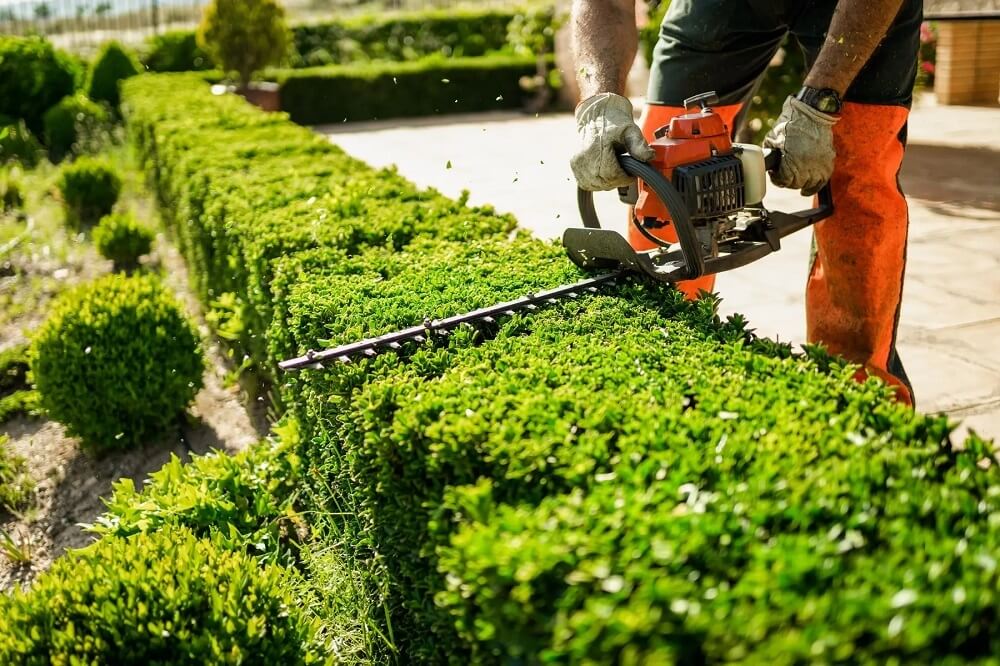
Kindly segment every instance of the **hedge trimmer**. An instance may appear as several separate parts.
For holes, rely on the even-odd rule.
[[[759,146],[731,143],[728,127],[708,105],[718,102],[715,93],[705,93],[684,101],[687,111],[656,131],[652,147],[656,156],[647,163],[623,154],[618,158],[624,171],[638,180],[631,187],[618,189],[620,199],[633,208],[632,222],[635,232],[632,242],[616,231],[602,228],[595,209],[592,192],[578,190],[578,205],[584,227],[566,229],[562,241],[570,259],[581,268],[599,273],[583,280],[444,319],[428,319],[406,329],[320,351],[310,350],[304,355],[278,364],[284,370],[322,367],[325,362],[349,362],[399,348],[406,342],[421,342],[464,325],[491,324],[496,319],[593,292],[630,274],[660,282],[674,283],[739,268],[779,250],[780,239],[828,217],[834,211],[828,186],[819,192],[817,207],[793,213],[769,211],[762,206],[767,172],[777,169],[781,157],[778,151],[764,152]],[[663,239],[672,228],[677,241]]]

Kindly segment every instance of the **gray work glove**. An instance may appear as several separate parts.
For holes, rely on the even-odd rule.
[[[571,167],[580,188],[589,191],[600,191],[629,186],[635,179],[623,172],[616,155],[626,150],[634,158],[647,162],[654,157],[654,152],[646,142],[641,130],[635,122],[631,103],[627,98],[613,93],[601,93],[588,98],[578,105],[576,112],[580,149],[571,159]]]
[[[776,186],[801,190],[802,195],[810,196],[818,192],[829,180],[833,172],[835,153],[833,139],[833,126],[839,118],[822,112],[791,96],[785,100],[781,115],[763,142],[764,147],[779,149],[782,154],[779,170],[771,174],[771,180]]]

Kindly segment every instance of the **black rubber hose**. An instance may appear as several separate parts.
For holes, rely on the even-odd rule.
[[[626,155],[621,155],[618,159],[623,169],[627,174],[638,178],[647,184],[666,207],[677,235],[687,272],[686,279],[694,279],[704,274],[704,260],[701,246],[694,228],[685,202],[674,186],[658,171],[648,164]],[[597,229],[602,228],[594,205],[592,192],[578,189],[578,208],[585,227]],[[665,242],[651,235],[633,215],[633,222],[642,234],[659,245],[664,246]]]

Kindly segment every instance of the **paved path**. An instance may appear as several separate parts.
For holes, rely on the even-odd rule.
[[[911,219],[909,258],[899,337],[900,352],[915,388],[921,411],[945,411],[982,434],[1000,440],[1000,142],[1000,109],[939,106],[925,97],[913,111],[910,129],[910,146],[901,181],[909,196]],[[545,238],[557,238],[567,224],[576,224],[575,189],[567,165],[575,140],[575,127],[569,115],[528,116],[506,113],[431,119],[427,121],[390,121],[317,128],[348,152],[376,166],[397,164],[401,173],[420,185],[434,187],[453,197],[468,188],[471,203],[489,203],[516,216],[522,226]],[[724,313],[742,312],[761,334],[800,344],[805,336],[803,295],[810,241],[807,233],[788,238],[782,251],[739,271],[718,277]],[[790,211],[808,207],[810,202],[792,191],[771,189],[765,202],[771,208]],[[597,201],[603,218],[624,226],[622,207],[610,193]]]

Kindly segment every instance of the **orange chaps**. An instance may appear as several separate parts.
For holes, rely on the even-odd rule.
[[[902,106],[849,103],[845,103],[840,121],[834,126],[836,160],[831,185],[835,214],[814,227],[815,250],[806,288],[807,341],[822,345],[832,352],[860,365],[858,380],[873,374],[895,387],[900,402],[913,405],[912,391],[895,349],[895,343],[905,263],[908,222],[907,204],[897,181],[903,157],[908,109]],[[647,140],[652,141],[654,131],[682,112],[682,108],[647,104],[640,123]],[[677,285],[691,299],[702,290],[714,290],[714,275]],[[732,128],[741,105],[717,106],[715,110]],[[652,246],[629,225],[632,246],[647,249]]]

